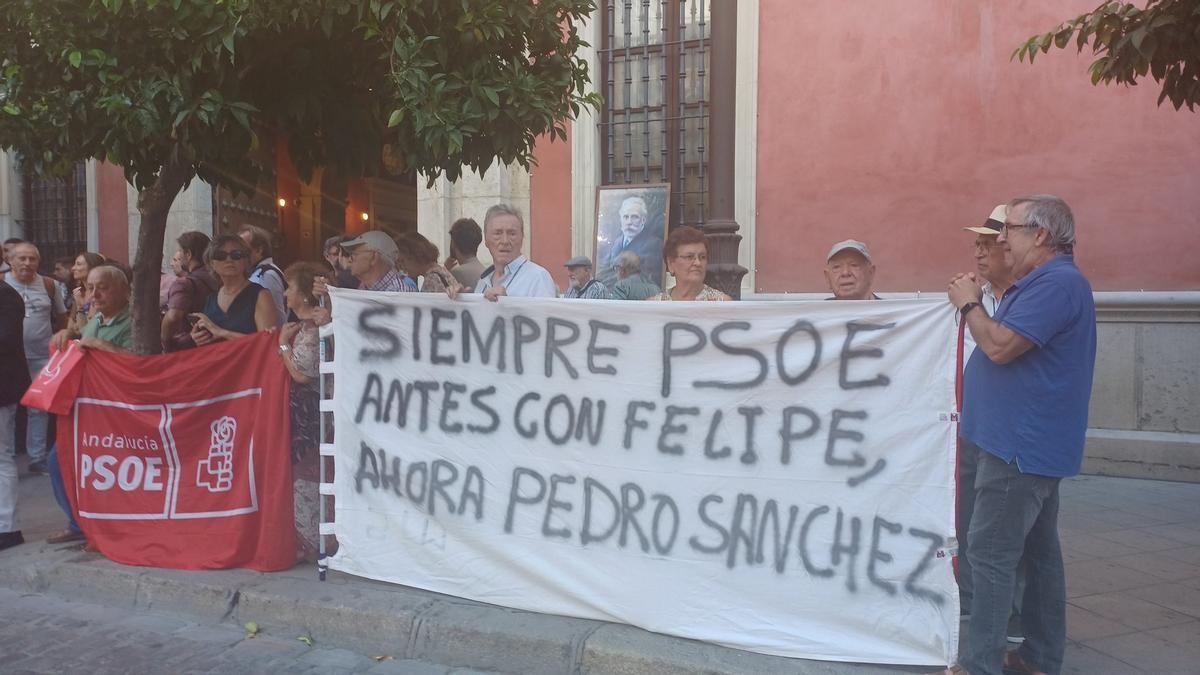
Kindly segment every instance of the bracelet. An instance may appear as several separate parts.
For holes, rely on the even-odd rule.
[[[982,305],[978,302],[968,302],[960,308],[961,315],[964,317],[972,310]]]
[[[291,347],[286,344],[280,344],[278,347],[278,352],[282,355],[286,354],[291,351]]]

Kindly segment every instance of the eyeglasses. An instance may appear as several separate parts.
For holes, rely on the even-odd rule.
[[[234,250],[230,251],[224,250],[218,250],[213,252],[211,258],[216,261],[223,261],[227,260],[238,261],[248,258],[249,254],[242,250]]]
[[[696,262],[707,262],[708,258],[707,254],[689,254],[685,255],[679,255],[674,258],[677,260],[683,261],[689,264]]]
[[[989,251],[995,245],[995,239],[982,239],[974,242],[973,246],[975,250],[985,252]]]
[[[1003,225],[1001,230],[1005,237],[1007,238],[1012,230],[1031,229],[1031,228],[1035,229],[1039,226],[1031,223],[1019,224],[1014,224],[1006,221]]]

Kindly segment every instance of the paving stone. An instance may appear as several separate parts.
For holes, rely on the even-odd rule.
[[[1064,656],[1063,675],[1097,675],[1102,673],[1119,674],[1125,675],[1138,672],[1135,666],[1098,651],[1089,646],[1072,641],[1067,644]]]
[[[413,660],[394,660],[378,662],[364,672],[368,675],[446,675],[448,671],[446,667]]]
[[[1200,530],[1183,524],[1172,524],[1166,525],[1148,527],[1144,530],[1150,533],[1180,542],[1181,545],[1194,546],[1200,546]]]
[[[1097,532],[1096,537],[1137,549],[1141,552],[1151,552],[1179,548],[1180,544],[1178,541],[1136,528]]]
[[[324,667],[337,670],[352,670],[365,668],[373,663],[368,657],[343,649],[313,649],[297,659],[298,663]]]
[[[1074,600],[1067,604],[1067,633],[1069,640],[1082,641],[1134,632],[1136,629],[1076,605]]]
[[[1135,595],[1140,598],[1178,612],[1200,619],[1200,588],[1178,583],[1165,583],[1140,589]]]
[[[1146,553],[1108,558],[1111,562],[1137,570],[1143,571],[1166,581],[1184,581],[1189,579],[1200,578],[1200,570],[1194,566],[1184,562],[1176,560],[1165,555],[1166,551]]]
[[[1118,591],[1161,583],[1161,579],[1151,574],[1113,563],[1111,560],[1095,560],[1068,565],[1066,569],[1067,597],[1073,598],[1105,591]]]
[[[1101,559],[1126,555],[1131,555],[1143,552],[1137,548],[1116,543],[1088,533],[1061,533],[1060,542],[1064,552],[1064,560],[1067,552],[1078,553],[1091,559]]]
[[[1130,592],[1116,592],[1075,598],[1070,601],[1071,604],[1136,630],[1147,630],[1191,622],[1194,618],[1140,598]],[[1088,640],[1088,637],[1081,636],[1074,639]],[[1128,630],[1121,632],[1133,632]],[[1092,637],[1103,637],[1099,635]]]
[[[1144,672],[1155,673],[1195,673],[1197,665],[1200,661],[1200,650],[1184,647],[1151,632],[1140,632],[1084,642],[1090,648],[1134,666]]]

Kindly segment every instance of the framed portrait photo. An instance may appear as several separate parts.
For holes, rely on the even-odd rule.
[[[640,273],[661,288],[664,280],[663,246],[666,235],[670,202],[670,185],[666,183],[653,184],[604,186],[597,189],[595,243],[594,257],[597,279],[611,288],[618,279],[617,262],[624,252],[635,254],[640,262]]]

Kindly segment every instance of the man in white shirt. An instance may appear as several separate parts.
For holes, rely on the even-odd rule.
[[[21,294],[25,309],[23,332],[24,348],[30,376],[34,377],[48,363],[50,339],[54,332],[65,327],[67,310],[53,280],[37,273],[40,262],[40,252],[33,243],[23,242],[13,245],[8,256],[12,271],[4,275],[4,280]],[[45,459],[49,450],[47,443],[48,413],[29,408],[26,435],[26,448],[29,459],[29,471],[37,473],[45,473]]]
[[[521,252],[524,236],[522,216],[518,210],[505,204],[498,204],[488,208],[484,223],[484,241],[493,259],[493,265],[485,269],[475,288],[475,293],[482,293],[489,301],[496,301],[501,295],[555,298],[558,294],[558,289],[549,272],[544,268],[525,257]]]
[[[1015,281],[1011,264],[1006,262],[1003,248],[996,243],[1007,214],[1007,206],[1003,204],[995,207],[983,225],[962,228],[976,235],[972,250],[976,265],[976,275],[983,280],[981,307],[989,316],[994,315],[1005,293]],[[968,532],[974,511],[975,495],[974,487],[979,449],[976,445],[964,438],[960,438],[958,515],[956,527],[959,546],[958,569],[961,608],[964,613],[969,608],[972,592],[971,576],[972,572],[968,558]],[[1009,622],[1008,638],[1010,642],[1018,642],[1023,639],[1023,630],[1020,624],[1020,606],[1025,577],[1023,564],[1018,572],[1013,614]],[[967,363],[976,345],[970,330],[964,330],[963,365]]]
[[[247,224],[239,231],[239,235],[251,249],[251,263],[254,267],[248,280],[265,288],[270,292],[276,308],[279,326],[286,321],[288,314],[284,293],[286,286],[282,271],[273,261],[270,233],[259,227]]]

